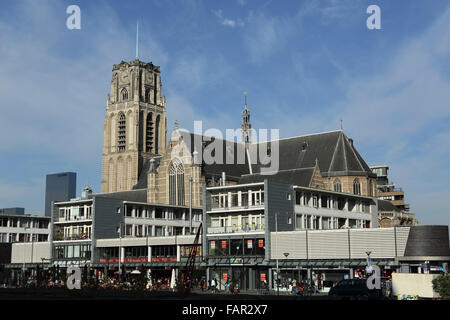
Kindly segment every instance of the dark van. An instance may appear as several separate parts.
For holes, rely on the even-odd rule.
[[[383,295],[381,289],[369,289],[367,285],[367,279],[346,279],[341,281],[335,286],[331,288],[328,294],[331,296],[352,297],[360,299],[379,298]]]

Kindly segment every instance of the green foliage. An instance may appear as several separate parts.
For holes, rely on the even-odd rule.
[[[439,294],[442,299],[450,300],[450,275],[448,274],[442,274],[435,278],[432,282],[433,286],[433,290]]]

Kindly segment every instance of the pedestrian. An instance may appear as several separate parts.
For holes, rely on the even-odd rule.
[[[216,280],[215,278],[211,280],[211,288],[213,292],[216,292],[217,291],[216,286]]]
[[[297,284],[296,279],[293,279],[291,283],[292,286],[291,291],[292,293],[296,293],[297,289]]]
[[[269,294],[269,287],[266,279],[264,279],[264,283],[263,281],[265,292],[267,294]]]

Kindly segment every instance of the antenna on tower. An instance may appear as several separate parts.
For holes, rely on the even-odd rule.
[[[137,21],[136,36],[136,59],[138,59],[139,45],[139,34],[138,23]]]
[[[341,118],[340,123],[340,130],[343,130],[343,121]]]

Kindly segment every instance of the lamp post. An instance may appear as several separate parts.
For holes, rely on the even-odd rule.
[[[28,227],[26,225],[24,228],[24,234],[23,251],[23,260],[22,277],[22,281],[24,285],[25,283],[25,272],[26,268],[25,263],[25,253],[26,247],[25,242],[26,244],[26,239]]]
[[[122,225],[125,223],[121,222],[120,222],[118,230],[119,236],[119,269],[118,271],[119,283],[121,282],[121,270],[121,247],[122,229]]]
[[[279,295],[279,267],[278,258],[276,258],[276,265],[277,275],[276,279],[277,287],[277,295]],[[277,218],[278,214],[276,211],[275,215],[276,229],[276,247],[277,257],[278,255],[278,234],[277,236],[278,227]]]
[[[288,271],[287,270],[287,266],[288,260],[287,259],[289,255],[290,254],[286,252],[282,254],[285,256],[286,260],[286,274]]]
[[[189,179],[189,187],[190,185],[189,194],[189,235],[193,234],[192,233],[192,184],[193,182],[192,175]]]

